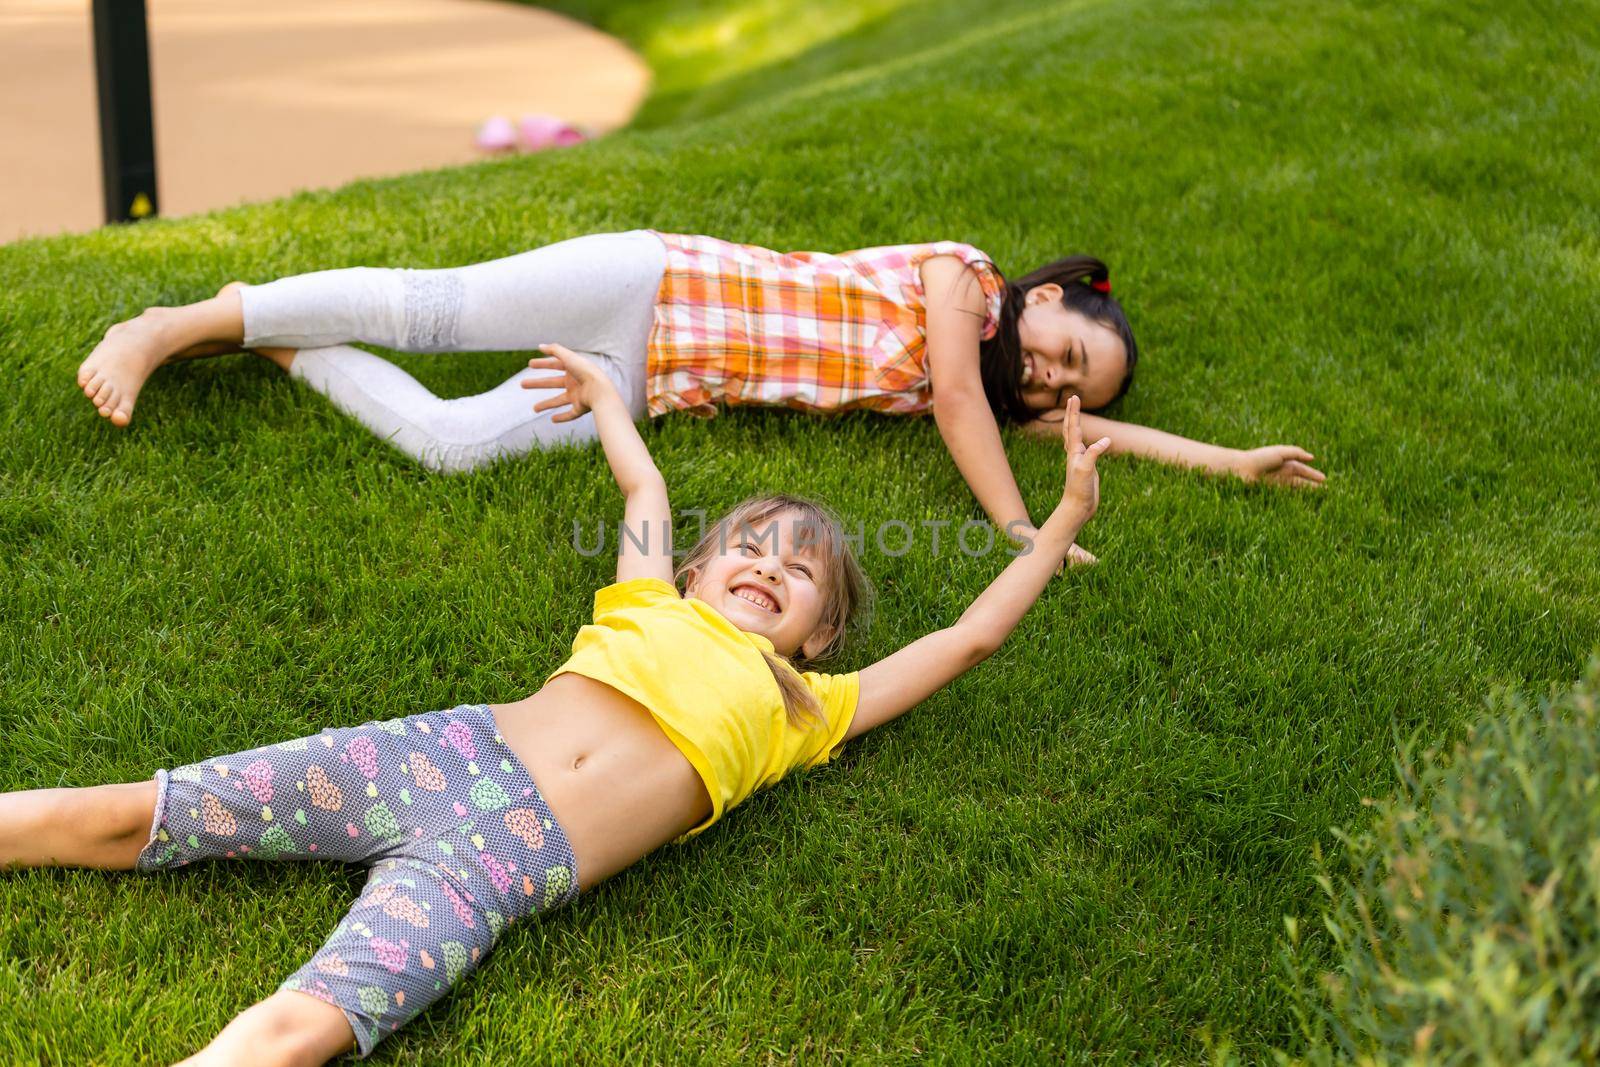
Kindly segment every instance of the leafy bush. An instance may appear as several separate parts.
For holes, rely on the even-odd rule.
[[[1338,836],[1346,847],[1335,861],[1318,856],[1318,883],[1329,900],[1321,921],[1327,938],[1288,919],[1287,963],[1304,1047],[1292,1063],[1549,1064],[1592,1063],[1600,1059],[1600,776],[1600,723],[1597,719],[1600,663],[1597,658],[1574,689],[1532,705],[1520,697],[1501,695],[1448,761],[1432,751],[1399,760],[1403,787],[1396,797],[1378,805],[1375,823],[1359,833]]]

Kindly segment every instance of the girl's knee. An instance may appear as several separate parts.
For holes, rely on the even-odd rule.
[[[121,836],[147,836],[152,825],[159,793],[159,784],[154,778],[138,782],[116,784],[99,787],[106,793],[109,809]]]
[[[508,421],[505,413],[479,402],[478,396],[450,399],[436,398],[433,402],[420,407],[414,414],[415,423],[434,445],[443,448],[472,449],[480,447],[503,431],[503,424]],[[518,418],[526,422],[527,414],[520,410],[515,413]]]
[[[481,397],[438,400],[416,413],[414,423],[418,434],[414,449],[408,450],[427,468],[439,473],[462,473],[487,465],[507,454],[528,451],[528,445],[518,439],[532,436],[524,428],[533,421],[526,412],[518,411],[511,416],[481,402]]]
[[[105,785],[79,790],[65,791],[62,818],[75,820],[94,828],[106,846],[127,850],[130,865],[147,842],[154,822],[160,787],[155,779],[145,781]]]
[[[100,786],[87,791],[92,795],[86,798],[88,804],[79,806],[77,816],[91,820],[89,824],[98,828],[102,853],[101,862],[113,868],[132,868],[149,841],[155,818],[160,788],[155,780],[141,782]]]

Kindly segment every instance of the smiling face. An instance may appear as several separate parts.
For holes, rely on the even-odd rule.
[[[1062,287],[1045,283],[1029,290],[1017,322],[1018,339],[1023,353],[1021,389],[1025,401],[1033,410],[1044,411],[1063,407],[1070,396],[1077,395],[1085,411],[1100,409],[1115,400],[1127,370],[1127,354],[1120,335],[1113,329],[1062,305]]]
[[[817,537],[801,514],[784,509],[748,527],[728,529],[719,550],[689,572],[686,595],[705,602],[741,630],[767,637],[781,656],[793,656],[798,650],[810,658],[826,643],[830,635],[821,625],[825,606],[828,575],[824,573],[824,559],[816,544]]]

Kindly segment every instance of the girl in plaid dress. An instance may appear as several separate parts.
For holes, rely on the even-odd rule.
[[[1008,283],[984,252],[953,240],[840,253],[783,253],[708,237],[639,231],[581,237],[491,262],[448,270],[339,269],[292,277],[262,285],[225,287],[214,299],[180,308],[155,308],[112,328],[79,369],[78,383],[103,417],[125,427],[145,379],[165,362],[247,348],[274,362],[396,447],[434,470],[461,471],[552,444],[594,439],[593,419],[555,415],[555,393],[526,394],[522,372],[481,396],[441,400],[391,363],[349,342],[413,352],[526,350],[551,342],[598,357],[636,418],[679,410],[708,416],[724,405],[782,406],[822,414],[865,409],[890,414],[932,414],[955,464],[994,523],[1022,537],[1034,529],[1001,443],[1003,423],[1054,437],[1067,399],[1076,395],[1087,412],[1115,402],[1131,385],[1138,349],[1103,262],[1088,256],[1070,256]],[[1088,414],[1085,433],[1111,438],[1111,451],[1295,486],[1315,486],[1323,480],[1306,451],[1287,445],[1240,451]]]

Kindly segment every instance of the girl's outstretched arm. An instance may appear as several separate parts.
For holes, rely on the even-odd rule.
[[[987,401],[979,372],[978,355],[985,309],[983,292],[973,271],[954,256],[928,258],[921,266],[926,306],[927,364],[935,395],[933,410],[936,425],[958,469],[993,523],[1006,531],[1019,527],[1031,531],[1033,526],[1006,455],[996,419]]]
[[[1012,632],[1060,567],[1081,526],[1093,515],[1098,503],[1097,459],[1110,445],[1104,437],[1086,448],[1083,443],[1076,397],[1069,399],[1063,437],[1068,457],[1065,488],[1060,502],[1043,525],[1033,535],[1027,551],[1013,560],[951,626],[919,639],[860,672],[858,707],[846,737],[854,737],[903,713],[994,653]]]
[[[938,256],[927,259],[920,268],[926,297],[927,364],[935,393],[934,420],[956,466],[992,522],[1013,538],[1031,538],[1036,531],[1012,473],[995,416],[987,401],[979,371],[979,348],[985,311],[984,296],[973,270],[955,256]],[[1095,557],[1073,544],[1067,553],[1067,561],[1076,564],[1095,563]],[[1052,427],[1053,436],[1060,437],[1060,425]]]
[[[557,344],[539,346],[546,356],[530,360],[529,368],[562,372],[559,377],[524,379],[523,388],[563,389],[561,393],[534,404],[535,411],[569,407],[552,417],[553,422],[565,422],[592,412],[605,455],[625,502],[624,517],[619,533],[618,582],[641,577],[657,577],[672,582],[673,572],[670,507],[666,485],[614,384],[591,360]]]
[[[1240,450],[1193,440],[1153,428],[1117,421],[1094,415],[1082,415],[1083,432],[1090,437],[1104,436],[1111,440],[1110,453],[1131,455],[1220,474],[1234,474],[1249,482],[1261,480],[1294,487],[1315,488],[1325,480],[1326,475],[1308,464],[1315,457],[1309,452],[1296,446],[1274,445],[1248,450]],[[1024,432],[1041,437],[1058,438],[1062,425],[1061,416],[1050,413],[1024,425]]]

